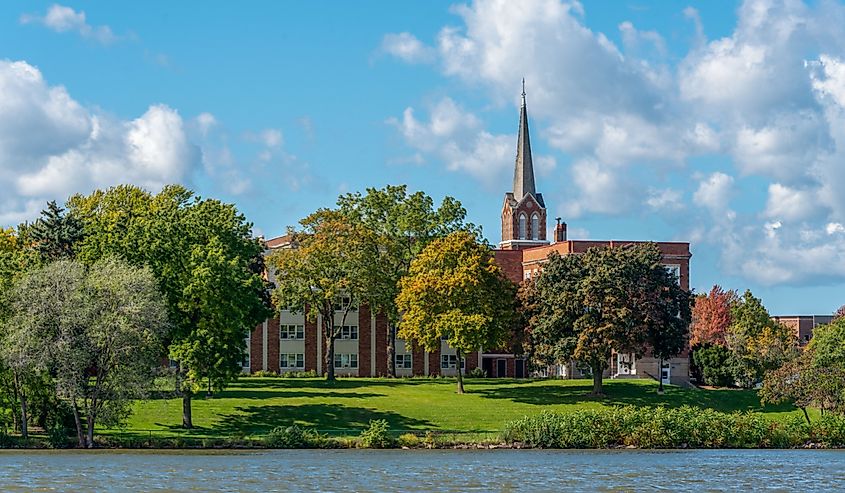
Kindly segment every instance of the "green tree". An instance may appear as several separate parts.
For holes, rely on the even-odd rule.
[[[396,303],[403,316],[398,336],[429,351],[438,350],[443,339],[456,350],[458,394],[464,392],[461,366],[465,355],[482,347],[496,347],[505,342],[512,328],[516,310],[515,302],[516,286],[504,276],[487,245],[479,244],[472,233],[459,231],[432,242],[412,261],[408,275],[401,280]]]
[[[794,332],[787,327],[772,320],[759,298],[754,297],[749,289],[733,304],[731,316],[732,320],[726,338],[727,346],[732,354],[732,366],[735,380],[741,387],[750,388],[761,380],[766,371],[780,367],[783,363],[795,357],[797,353],[797,341]]]
[[[535,285],[533,294],[524,294],[523,299],[532,301],[523,307],[529,316],[528,344],[535,360],[545,363],[552,362],[561,363],[573,358],[588,366],[593,374],[593,394],[602,395],[603,372],[607,368],[613,351],[633,352],[640,354],[650,351],[657,358],[667,359],[679,353],[684,347],[690,316],[690,295],[680,288],[675,277],[660,264],[661,254],[655,244],[643,244],[611,248],[592,248],[582,255],[550,255]]]
[[[322,324],[322,333],[325,346],[324,359],[327,381],[335,381],[334,359],[334,343],[351,310],[363,300],[368,298],[367,291],[373,288],[366,282],[376,276],[370,271],[379,267],[375,260],[376,251],[369,247],[375,243],[372,232],[357,221],[348,221],[346,216],[335,210],[321,209],[300,221],[301,231],[291,231],[293,247],[278,250],[270,256],[268,263],[275,273],[278,284],[273,292],[273,301],[278,308],[304,312],[310,321],[317,320],[318,314]],[[336,312],[340,312],[340,323],[335,323]]]
[[[78,249],[80,258],[89,263],[108,256],[118,256],[137,266],[147,266],[151,269],[166,300],[171,330],[165,339],[171,358],[178,360],[177,385],[183,400],[182,422],[185,428],[193,428],[191,404],[193,395],[202,388],[212,391],[219,390],[240,374],[246,340],[251,330],[269,314],[268,286],[263,277],[263,242],[252,237],[252,226],[233,205],[194,196],[192,192],[180,186],[168,186],[155,196],[135,186],[124,185],[84,196],[73,196],[69,202],[70,213],[83,223],[86,234]]]
[[[7,340],[27,361],[27,368],[52,374],[56,395],[72,407],[80,447],[93,447],[95,424],[117,425],[126,420],[134,400],[143,397],[151,382],[153,369],[159,361],[161,336],[166,332],[167,318],[166,306],[150,270],[131,267],[123,261],[107,258],[87,267],[76,261],[60,260],[29,273],[16,284],[11,293],[11,316],[8,321]]]
[[[395,301],[399,291],[399,281],[408,273],[412,260],[434,239],[443,237],[455,231],[464,230],[480,234],[479,228],[465,221],[466,211],[458,201],[447,195],[436,209],[432,198],[420,191],[409,194],[405,185],[386,187],[382,189],[368,188],[366,194],[352,193],[341,196],[338,200],[339,211],[352,221],[360,222],[372,232],[374,260],[379,268],[370,270],[375,278],[367,280],[369,287],[366,301],[370,304],[374,312],[381,312],[388,318],[387,353],[388,375],[395,376],[395,350],[396,330],[400,315]]]
[[[41,211],[41,216],[31,225],[28,234],[36,250],[44,261],[50,261],[73,258],[75,254],[75,248],[78,242],[82,240],[84,233],[82,224],[77,218],[65,213],[65,209],[59,207],[55,201],[49,201],[46,209]]]
[[[734,374],[731,366],[732,362],[732,354],[726,347],[713,344],[706,344],[696,347],[693,353],[693,360],[696,367],[700,373],[702,381],[707,385],[722,387],[730,385],[733,383]]]

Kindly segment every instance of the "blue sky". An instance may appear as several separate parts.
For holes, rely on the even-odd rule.
[[[332,205],[339,193],[401,182],[439,198],[448,194],[460,199],[491,241],[499,241],[499,212],[504,191],[510,190],[521,78],[525,77],[538,186],[553,216],[563,216],[574,238],[691,241],[693,287],[703,292],[716,282],[728,288],[752,289],[774,313],[830,313],[845,300],[845,114],[845,4],[831,1],[714,1],[691,3],[652,1],[571,2],[540,0],[456,2],[253,2],[248,4],[169,2],[3,2],[0,6],[0,211],[0,226],[34,218],[45,201],[128,181],[154,190],[169,182],[185,183],[202,195],[235,202],[266,237],[277,235],[316,207]]]

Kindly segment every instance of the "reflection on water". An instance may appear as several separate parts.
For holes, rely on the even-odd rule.
[[[444,451],[398,451],[339,450],[335,451],[186,452],[136,451],[0,451],[0,491],[285,491],[656,491],[845,491],[845,451],[788,450],[784,451],[751,450],[743,451],[540,451],[536,450]]]

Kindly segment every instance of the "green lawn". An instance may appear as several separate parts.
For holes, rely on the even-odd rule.
[[[436,430],[488,432],[500,430],[506,422],[547,409],[561,411],[614,405],[693,406],[708,407],[723,411],[746,410],[762,411],[775,418],[797,411],[789,406],[761,407],[755,391],[687,389],[669,386],[663,396],[656,394],[657,383],[645,380],[607,380],[605,384],[606,398],[590,398],[591,382],[586,380],[531,380],[467,379],[467,394],[456,395],[454,379],[345,379],[329,384],[322,379],[243,378],[209,400],[199,396],[193,403],[193,419],[196,429],[188,432],[181,429],[181,399],[163,398],[139,403],[125,430],[102,430],[106,433],[126,436],[185,437],[218,437],[262,435],[274,427],[296,423],[330,433],[357,434],[372,419],[386,419],[393,430]]]

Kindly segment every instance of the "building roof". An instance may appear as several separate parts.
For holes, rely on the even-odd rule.
[[[535,187],[535,182],[531,149],[530,144],[528,121],[524,85],[524,78],[523,80],[522,103],[520,113],[519,131],[515,164],[513,189],[514,199],[518,202],[522,200],[525,195],[530,193],[538,199]]]
[[[271,249],[285,246],[289,245],[292,239],[292,235],[288,234],[276,237],[266,240],[265,241],[266,246]]]

